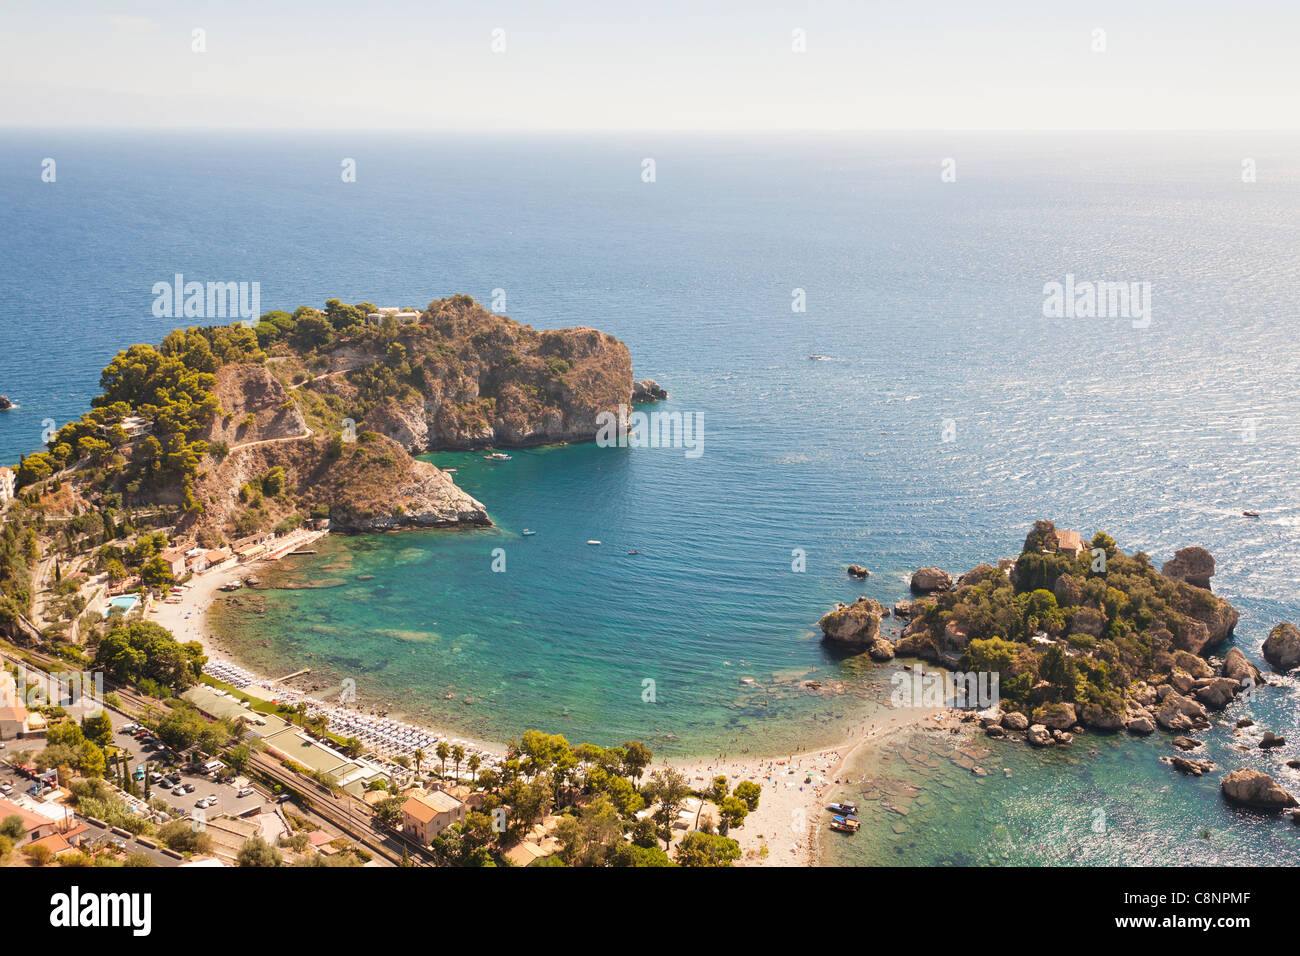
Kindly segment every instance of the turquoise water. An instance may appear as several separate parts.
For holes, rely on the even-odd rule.
[[[717,531],[677,530],[659,513],[624,506],[647,495],[638,485],[654,480],[656,451],[579,445],[514,451],[511,463],[489,465],[478,453],[425,456],[456,471],[460,486],[489,504],[496,528],[461,532],[429,531],[324,539],[315,558],[291,560],[264,577],[272,589],[220,597],[222,632],[240,659],[281,670],[286,662],[312,666],[316,679],[353,677],[364,694],[484,740],[503,741],[535,726],[562,733],[574,741],[642,739],[663,754],[792,751],[844,739],[858,713],[873,700],[866,663],[828,661],[802,603],[789,593],[758,605],[749,596],[775,573],[799,576],[842,598],[854,590],[814,559],[811,574],[795,575],[788,556],[767,554],[751,533],[723,543]],[[239,614],[253,602],[259,614]]]
[[[62,421],[83,409],[110,354],[128,341],[161,339],[172,323],[151,317],[151,284],[180,272],[200,280],[261,281],[264,309],[340,298],[412,304],[463,290],[486,301],[502,287],[510,315],[535,327],[594,325],[627,341],[639,376],[657,377],[672,393],[666,408],[705,416],[705,454],[694,460],[673,449],[557,448],[516,452],[511,463],[489,466],[474,455],[438,456],[491,511],[496,529],[331,539],[278,583],[329,585],[231,596],[227,630],[242,659],[260,669],[356,678],[361,693],[489,741],[535,726],[605,743],[643,736],[661,753],[776,752],[837,739],[877,697],[883,669],[829,655],[816,640],[815,622],[832,603],[865,593],[888,602],[902,595],[909,570],[932,563],[956,571],[1015,552],[1035,517],[1088,533],[1101,528],[1161,561],[1182,545],[1203,544],[1220,560],[1215,585],[1243,614],[1235,641],[1252,657],[1275,621],[1298,618],[1300,451],[1295,292],[1300,274],[1300,138],[1280,135],[1040,135],[372,137],[348,144],[365,173],[352,189],[338,184],[338,143],[327,135],[18,133],[0,146],[0,202],[12,227],[0,234],[1,389],[22,407],[0,417],[0,450],[9,460],[38,446],[43,418]],[[923,835],[872,844],[863,833],[836,850],[919,863],[985,859],[994,822],[1018,834],[1104,800],[1133,804],[1110,814],[1122,839],[1091,841],[1092,860],[1129,860],[1158,845],[1169,863],[1207,859],[1202,843],[1177,841],[1199,822],[1264,861],[1294,861],[1288,837],[1224,809],[1210,781],[1175,780],[1156,758],[1168,742],[1119,740],[1059,756],[1009,752],[1012,778],[955,772]],[[1143,330],[1122,319],[1044,319],[1043,285],[1065,278],[1152,283],[1153,321]],[[1261,691],[1260,724],[1300,741],[1294,685]],[[1062,861],[1084,844],[1043,829],[1043,857]],[[32,176],[30,156],[59,156],[57,187]],[[1292,743],[1263,764],[1300,789],[1280,763],[1300,753]],[[939,158],[958,157],[959,182],[940,183]],[[1240,183],[1241,156],[1257,159],[1259,183]],[[655,156],[659,182],[639,182],[640,158]],[[1265,759],[1224,747],[1224,767]],[[864,584],[846,578],[849,562],[873,569]],[[495,547],[505,548],[506,572],[490,571]],[[805,290],[807,312],[791,312],[794,289]],[[645,679],[655,680],[655,702],[641,700]]]
[[[920,731],[900,735],[888,748],[864,756],[847,769],[849,782],[832,797],[858,801],[862,831],[847,838],[822,825],[823,861],[833,865],[1094,865],[1252,865],[1296,862],[1300,856],[1300,830],[1289,819],[1231,807],[1218,796],[1219,772],[1198,778],[1183,776],[1159,760],[1175,752],[1166,734],[1138,740],[1127,735],[1093,734],[1077,738],[1072,747],[1038,751],[1022,743],[997,743],[974,731],[958,735]],[[1280,776],[1294,793],[1300,777],[1254,750],[1248,755],[1235,750],[1230,722],[1223,720],[1214,730],[1195,735],[1207,743],[1190,756],[1233,767],[1244,764]],[[1223,712],[1233,720],[1246,709],[1239,704]],[[988,776],[974,776],[974,766],[982,768]]]

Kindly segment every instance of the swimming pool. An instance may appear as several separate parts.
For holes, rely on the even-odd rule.
[[[108,605],[105,610],[104,615],[106,618],[116,611],[120,611],[123,615],[127,613],[139,602],[139,596],[134,594],[122,595],[111,598]]]

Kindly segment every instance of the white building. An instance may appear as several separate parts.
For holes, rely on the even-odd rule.
[[[5,466],[0,466],[0,504],[3,504],[14,497],[16,488],[16,476],[12,469]]]
[[[418,323],[421,313],[413,310],[405,310],[395,307],[383,307],[368,315],[367,319],[369,323],[377,325],[382,323],[385,318],[392,317],[400,324],[411,324]]]

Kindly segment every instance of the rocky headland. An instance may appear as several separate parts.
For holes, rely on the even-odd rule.
[[[327,517],[336,531],[490,525],[486,507],[456,486],[453,476],[412,456],[428,451],[594,441],[598,415],[632,403],[662,399],[667,394],[653,379],[634,382],[629,349],[615,337],[588,327],[541,331],[492,313],[464,295],[431,302],[426,309],[403,312],[330,300],[324,308],[265,313],[254,330],[238,325],[176,330],[158,347],[136,345],[118,354],[102,376],[104,392],[85,416],[59,430],[46,451],[25,458],[18,481],[29,492],[45,493],[45,479],[55,479],[73,509],[154,506],[176,510],[176,533],[211,548],[251,533]]]

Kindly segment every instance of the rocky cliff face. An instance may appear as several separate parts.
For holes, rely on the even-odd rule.
[[[304,438],[238,447],[205,473],[195,492],[205,506],[203,514],[191,520],[190,529],[208,543],[228,542],[254,528],[269,529],[285,518],[321,507],[328,508],[332,528],[344,531],[388,530],[396,528],[491,524],[484,506],[455,485],[451,477],[431,464],[413,459],[395,442],[380,435],[340,446],[321,435]],[[277,494],[259,492],[266,476],[278,467],[284,470],[283,490]]]
[[[490,523],[483,505],[457,488],[450,476],[410,456],[430,450],[588,441],[596,437],[599,415],[632,403],[634,388],[630,356],[623,342],[590,327],[541,332],[485,310],[466,295],[431,303],[418,323],[364,328],[303,352],[283,340],[270,349],[267,363],[220,367],[215,390],[221,408],[204,437],[229,449],[227,457],[211,459],[195,490],[205,512],[188,521],[208,539],[229,539],[254,527],[268,528],[292,515],[328,506],[333,527],[343,531]],[[286,471],[283,492],[258,494],[268,474],[278,466]],[[656,384],[645,382],[641,391],[663,392]],[[359,439],[339,444],[344,432]]]
[[[1210,579],[1215,573],[1216,562],[1210,553],[1202,547],[1193,546],[1182,548],[1175,552],[1173,558],[1162,565],[1161,574],[1206,590],[1210,589]]]
[[[227,365],[217,370],[215,392],[222,408],[203,437],[210,442],[223,442],[230,446],[246,442],[293,437],[307,434],[308,430],[302,414],[286,388],[272,376],[265,366],[256,364]]]
[[[466,295],[432,303],[420,324],[404,327],[394,334],[401,353],[351,350],[329,359],[330,366],[346,370],[311,383],[309,388],[331,398],[330,403],[363,427],[391,437],[413,454],[430,450],[593,441],[598,429],[597,415],[631,403],[633,392],[632,364],[627,347],[613,336],[585,327],[541,332],[485,310]]]

